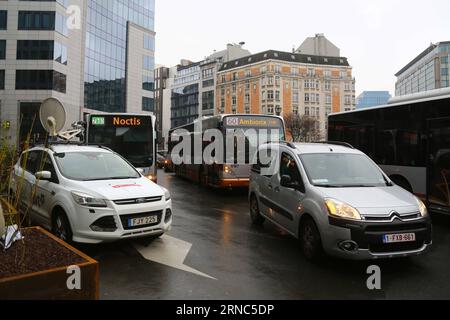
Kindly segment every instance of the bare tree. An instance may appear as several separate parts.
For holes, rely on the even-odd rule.
[[[284,116],[285,123],[287,132],[291,137],[294,142],[306,142],[317,141],[321,140],[321,135],[320,131],[319,120],[316,118],[308,116],[301,116],[297,114],[291,113]]]

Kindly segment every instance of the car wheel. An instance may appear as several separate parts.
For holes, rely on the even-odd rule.
[[[52,232],[59,238],[64,241],[68,243],[72,242],[73,235],[70,224],[65,213],[63,212],[59,212],[55,214],[53,223],[52,228]]]
[[[323,249],[320,234],[317,227],[315,223],[312,219],[307,219],[302,222],[300,230],[301,244],[302,250],[304,255],[308,260],[315,261],[319,260],[323,255]]]
[[[255,195],[252,195],[250,201],[250,214],[253,225],[257,226],[261,226],[265,221],[264,217],[260,214],[259,206],[257,198]]]

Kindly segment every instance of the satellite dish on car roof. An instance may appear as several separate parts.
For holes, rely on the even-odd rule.
[[[49,136],[54,137],[58,135],[63,128],[65,124],[66,120],[66,112],[64,107],[62,103],[58,100],[54,98],[49,98],[44,101],[41,105],[40,110],[40,119],[41,123],[44,128],[49,134]]]

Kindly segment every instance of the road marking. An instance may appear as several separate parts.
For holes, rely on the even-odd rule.
[[[147,247],[136,243],[134,245],[137,251],[147,260],[155,262],[174,268],[191,273],[204,277],[215,280],[217,279],[199,271],[184,264],[184,262],[192,247],[192,244],[182,240],[166,235],[154,241],[149,245]]]

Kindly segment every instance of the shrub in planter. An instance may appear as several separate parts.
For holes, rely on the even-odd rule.
[[[97,262],[39,227],[20,230],[25,239],[16,243],[7,251],[0,250],[0,300],[10,299],[17,300],[93,300],[99,298],[99,270]]]

